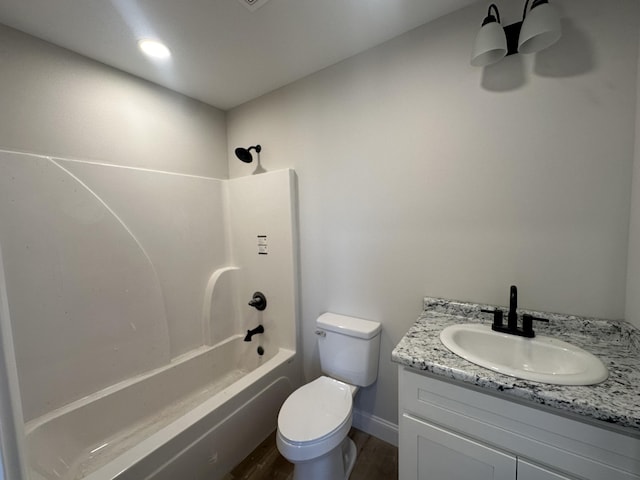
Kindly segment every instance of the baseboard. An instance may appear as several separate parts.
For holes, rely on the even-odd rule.
[[[376,416],[359,410],[353,410],[353,421],[352,426],[368,434],[376,437],[384,441],[397,447],[398,445],[398,425],[394,424]]]

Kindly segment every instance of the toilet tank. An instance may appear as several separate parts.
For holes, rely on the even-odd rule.
[[[332,313],[323,313],[317,320],[316,336],[318,340],[321,368],[323,372],[331,377],[353,385],[364,387],[371,385],[377,380],[380,340],[381,323]]]

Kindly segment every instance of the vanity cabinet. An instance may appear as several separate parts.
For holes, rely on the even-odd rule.
[[[401,472],[400,478],[423,479],[428,480],[451,479],[497,480],[571,480],[571,477],[537,466],[513,455],[506,453],[406,414],[401,419],[402,444],[403,454],[401,463],[405,468]]]
[[[423,374],[403,366],[399,366],[399,480],[640,480],[640,438],[585,422],[486,393],[478,388],[464,386]]]
[[[515,457],[459,435],[451,431],[436,426],[425,421],[411,416],[405,413],[400,419],[400,479],[435,479],[514,480],[517,470]]]

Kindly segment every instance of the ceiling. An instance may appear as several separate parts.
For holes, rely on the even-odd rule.
[[[242,4],[242,0],[3,0],[0,4],[0,22],[12,27],[225,110],[257,97],[383,42],[434,19],[470,4],[478,0],[269,0],[252,12]],[[144,37],[159,38],[170,48],[173,57],[163,62],[152,62],[137,49],[137,40]]]

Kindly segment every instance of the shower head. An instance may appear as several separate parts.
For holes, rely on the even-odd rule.
[[[252,149],[259,153],[261,152],[261,145],[256,145],[248,148],[247,149],[239,147],[235,149],[235,154],[241,162],[250,163],[254,160],[253,159],[251,152]]]

